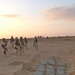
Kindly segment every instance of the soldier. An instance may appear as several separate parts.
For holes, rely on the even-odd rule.
[[[20,47],[22,51],[23,54],[24,52],[24,42],[23,37],[20,37]]]
[[[15,44],[16,54],[20,53],[18,54],[22,54],[20,43],[19,39],[18,38],[17,36],[15,39],[15,42],[14,46]]]
[[[10,43],[12,46],[13,48],[14,46],[14,40],[13,36],[11,36]]]
[[[5,56],[6,56],[8,49],[6,48],[7,44],[7,42],[5,38],[3,38],[2,43],[2,47],[4,50],[4,52]]]
[[[38,40],[36,36],[35,35],[33,46],[34,47],[37,49],[38,49]]]
[[[27,48],[27,45],[28,41],[26,37],[24,38],[25,48]]]

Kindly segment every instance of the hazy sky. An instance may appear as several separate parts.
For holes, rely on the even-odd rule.
[[[75,35],[75,0],[0,0],[0,38],[6,37],[9,38],[12,34],[15,38],[16,36],[20,37],[21,36],[32,37],[40,35],[45,36],[56,36],[71,35]]]

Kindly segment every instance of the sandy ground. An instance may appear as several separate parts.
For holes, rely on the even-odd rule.
[[[8,47],[7,57],[4,56],[2,47],[0,46],[0,75],[34,75],[34,71],[35,72],[37,67],[42,61],[46,60],[51,61],[49,60],[53,57],[55,57],[58,62],[62,62],[67,64],[67,75],[75,75],[75,39],[73,38],[66,39],[64,38],[57,38],[53,39],[39,39],[39,44],[38,42],[39,48],[38,50],[33,47],[33,39],[29,40],[28,47],[28,49],[25,49],[25,53],[21,55],[16,55],[14,47],[13,49],[10,43],[8,43],[7,49]],[[0,44],[1,45],[1,42]]]

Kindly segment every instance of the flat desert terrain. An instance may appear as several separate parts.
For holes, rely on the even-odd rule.
[[[58,38],[57,38],[55,37],[56,38],[43,39],[45,38],[38,39],[39,43],[38,41],[38,49],[35,49],[33,46],[33,40],[35,39],[28,39],[28,49],[25,49],[25,53],[24,53],[21,55],[16,55],[16,51],[11,45],[9,41],[8,44],[7,48],[8,50],[6,58],[3,53],[3,48],[1,46],[2,40],[0,40],[0,75],[34,75],[35,72],[38,65],[45,60],[51,61],[50,60],[50,59],[55,57],[58,62],[65,63],[67,64],[67,75],[75,75],[75,37]]]

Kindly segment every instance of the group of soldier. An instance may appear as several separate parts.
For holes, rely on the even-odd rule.
[[[14,38],[13,37],[12,35],[10,39],[10,44],[12,45],[12,49],[13,47],[16,51],[17,52],[15,53],[20,55],[24,53],[24,49],[27,49],[28,41],[29,40],[25,37],[26,38],[20,37],[20,40],[18,37]],[[6,55],[8,50],[7,47],[8,43],[6,39],[4,37],[2,40],[2,47],[4,51],[3,52],[6,57]],[[37,45],[38,41],[37,37],[34,38],[33,47],[36,47],[34,48],[38,49],[38,43]]]

